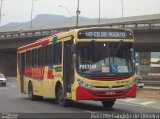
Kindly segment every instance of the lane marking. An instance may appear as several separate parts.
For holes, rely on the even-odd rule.
[[[136,101],[138,99],[132,98],[128,98],[126,99],[120,99],[121,101],[130,102]]]
[[[17,95],[13,95],[16,97],[21,97],[23,96]]]
[[[16,86],[14,85],[10,86],[14,88]]]
[[[76,109],[77,111],[80,110],[78,111],[83,111],[89,113],[97,113],[95,112],[86,110],[80,109],[70,107],[68,107],[75,110]]]
[[[0,90],[5,90],[10,88],[4,87],[2,88],[0,88]]]
[[[82,110],[88,113],[97,113],[95,112],[86,110]]]
[[[146,105],[155,103],[155,101],[146,101],[148,102],[139,103],[142,105]]]
[[[137,107],[136,106],[149,108],[150,109],[151,108],[160,110],[160,108],[155,106],[146,105],[142,105],[135,103],[130,103],[120,102],[116,102],[114,103],[127,105],[133,106]]]

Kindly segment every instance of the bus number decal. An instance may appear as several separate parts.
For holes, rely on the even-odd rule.
[[[96,64],[92,65],[94,64],[81,64],[79,67],[79,69],[96,69]]]

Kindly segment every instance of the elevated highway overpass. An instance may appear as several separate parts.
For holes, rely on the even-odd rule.
[[[160,50],[160,46],[159,48],[160,42],[160,14],[155,14],[157,15],[151,15],[139,16],[122,18],[101,20],[101,24],[97,24],[97,21],[86,22],[80,23],[79,27],[77,28],[89,27],[119,27],[128,28],[133,30],[135,35],[135,47],[137,52],[159,52]],[[16,73],[16,48],[20,47],[21,46],[32,42],[36,40],[44,37],[50,35],[63,31],[67,31],[78,27],[74,26],[70,27],[62,25],[61,26],[51,27],[50,27],[43,29],[28,29],[24,30],[6,31],[2,31],[1,29],[0,36],[0,57],[1,55],[0,64],[0,72],[2,72],[6,74],[7,75],[15,75]]]

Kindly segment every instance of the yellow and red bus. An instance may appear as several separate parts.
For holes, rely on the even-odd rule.
[[[117,28],[102,28],[96,27],[94,28],[83,28],[57,34],[36,41],[30,44],[18,48],[18,52],[17,57],[18,61],[17,66],[17,77],[18,87],[22,94],[23,93],[28,94],[31,100],[41,99],[44,97],[54,98],[60,106],[66,106],[70,101],[83,100],[90,100],[101,101],[104,107],[112,107],[117,99],[130,97],[132,98],[136,97],[135,67],[134,38],[132,30]]]

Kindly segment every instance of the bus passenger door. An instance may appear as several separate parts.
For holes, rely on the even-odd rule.
[[[70,41],[65,41],[64,44],[64,51],[63,66],[63,78],[64,92],[64,96],[67,97],[67,92],[71,92],[71,85],[73,82],[74,73],[73,68],[72,56],[71,47],[73,43],[73,40],[68,40]]]
[[[20,56],[20,82],[21,92],[24,93],[24,78],[25,64],[25,53],[22,53]]]

